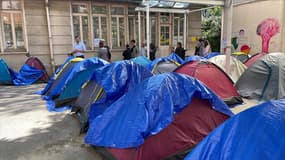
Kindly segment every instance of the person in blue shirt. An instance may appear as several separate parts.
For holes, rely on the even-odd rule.
[[[73,50],[71,51],[71,55],[75,56],[76,57],[82,58],[86,57],[84,55],[85,52],[86,54],[86,49],[85,45],[81,39],[79,35],[75,36],[75,42],[73,46]]]

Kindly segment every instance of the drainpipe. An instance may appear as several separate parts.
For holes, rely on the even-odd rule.
[[[150,18],[149,14],[150,10],[150,6],[149,2],[147,2],[146,11],[146,23],[147,29],[146,27],[147,35],[146,33],[147,39],[147,55],[150,60]]]
[[[55,65],[54,58],[53,47],[53,43],[51,30],[50,19],[49,5],[49,1],[47,0],[45,0],[46,14],[47,20],[48,32],[49,40],[50,56],[50,63],[53,74],[55,71]]]

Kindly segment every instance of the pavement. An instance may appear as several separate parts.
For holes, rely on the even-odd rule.
[[[45,103],[39,95],[34,94],[35,91],[42,90],[46,84],[33,84],[35,85],[17,87],[15,86],[0,86],[0,160],[101,160],[100,156],[89,146],[84,143],[84,135],[79,135],[80,129],[78,120],[68,112],[59,113],[53,112],[49,112],[46,110]]]

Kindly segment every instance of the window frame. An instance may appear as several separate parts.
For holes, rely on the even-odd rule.
[[[90,14],[93,14],[89,12],[91,11],[90,5],[91,7],[90,2],[86,1],[82,2],[70,2],[70,10],[71,20],[72,38],[72,46],[74,43],[74,36],[75,38],[74,31],[74,16],[79,16],[79,21],[80,27],[79,25],[80,31],[80,36],[82,41],[84,41],[83,30],[83,28],[82,17],[86,16],[88,19],[88,35],[86,39],[88,40],[88,44],[87,45],[85,44],[87,50],[92,50],[94,48],[93,45],[93,41],[91,40],[90,33],[93,33],[92,30],[93,29],[91,24],[92,22],[90,17]],[[86,5],[87,7],[88,12],[86,13],[73,13],[72,7],[74,6],[72,5]]]
[[[181,42],[183,47],[184,43],[184,36],[183,32],[185,31],[184,24],[184,17],[180,16],[174,16],[173,21],[173,38],[172,40],[174,45],[178,44],[177,43],[177,42]],[[175,40],[175,28],[177,25],[177,40]],[[181,22],[182,24],[182,29],[183,27],[182,34],[180,34],[181,32]],[[176,24],[175,20],[178,20],[178,24]]]
[[[24,6],[24,2],[23,0],[19,0],[19,1],[21,5],[19,9],[2,9],[2,2],[0,2],[0,25],[0,52],[3,53],[9,53],[13,52],[16,53],[20,53],[24,52],[24,53],[28,52],[28,43],[26,25],[25,13]],[[12,36],[13,42],[13,47],[9,48],[6,46],[5,41],[5,35],[3,18],[2,14],[4,13],[9,14],[11,21]],[[15,14],[20,14],[22,23],[21,25],[22,27],[23,45],[23,47],[18,47],[17,44],[17,39],[16,35],[15,22],[14,20]]]
[[[124,33],[127,34],[128,32],[126,30],[126,26],[129,26],[126,24],[126,20],[128,16],[126,16],[126,8],[128,8],[128,7],[120,5],[110,5],[110,13],[109,11],[110,17],[110,21],[109,19],[110,24],[110,28],[111,32],[110,37],[111,39],[110,40],[112,48],[124,48],[126,43],[126,39],[128,35],[123,37],[125,38],[122,41],[123,43],[121,47],[120,45],[120,39],[121,41],[120,35],[120,26],[119,19],[122,18],[123,18],[124,22]],[[113,43],[112,28],[113,28],[112,23],[112,18],[116,18],[117,27],[116,25],[117,31],[117,42],[118,46],[114,46]],[[124,10],[124,14],[122,15],[113,15],[111,12],[112,7],[119,8],[123,8]]]
[[[104,39],[106,43],[109,42],[108,29],[108,15],[109,13],[108,6],[107,4],[99,3],[94,4],[94,2],[92,2],[91,5],[91,16],[92,14],[91,23],[91,24],[92,39],[93,42],[95,38],[97,38],[94,34],[94,17],[98,17],[99,34],[99,39],[103,39],[103,35],[102,22],[102,18],[105,18],[106,20],[106,28],[107,32],[106,35],[106,39]],[[105,14],[93,13],[93,6],[97,6],[106,7],[106,12]],[[94,42],[93,43],[93,49],[95,49],[99,47],[95,47]]]

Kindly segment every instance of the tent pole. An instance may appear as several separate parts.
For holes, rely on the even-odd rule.
[[[150,6],[149,5],[149,1],[147,2],[146,13],[146,25],[147,29],[146,27],[147,33],[146,35],[147,39],[147,55],[149,59],[150,57],[150,35],[149,37],[150,33],[149,35],[150,30],[149,26],[150,28],[149,19],[150,19],[149,14],[149,10]]]
[[[54,58],[53,43],[52,35],[51,26],[50,17],[49,4],[49,0],[47,0],[45,1],[46,15],[47,21],[48,31],[49,41],[50,57],[50,63],[52,71],[53,74],[55,71],[55,62]]]

